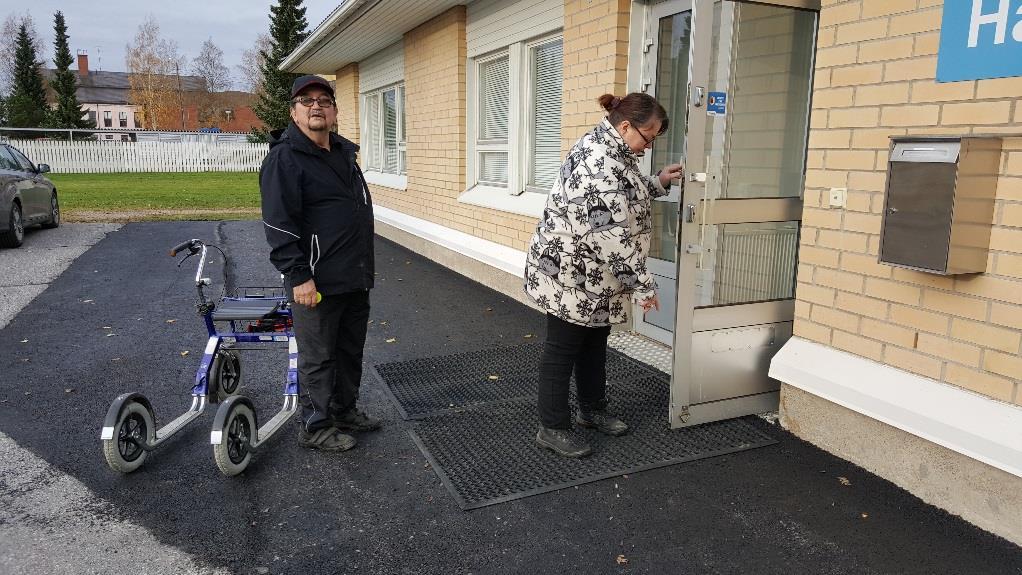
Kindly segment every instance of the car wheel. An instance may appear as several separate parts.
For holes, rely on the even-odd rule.
[[[50,206],[50,213],[51,217],[49,221],[41,225],[44,228],[50,229],[59,227],[61,214],[60,213],[58,198],[55,190],[51,195]]]
[[[0,233],[0,247],[9,248],[15,248],[22,245],[24,238],[24,224],[20,205],[14,201],[9,214],[9,228],[7,232]]]

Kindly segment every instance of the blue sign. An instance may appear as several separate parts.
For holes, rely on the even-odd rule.
[[[727,97],[725,92],[709,92],[707,100],[707,115],[714,116],[726,116],[726,103]]]
[[[1022,0],[945,0],[943,7],[943,16],[936,77],[938,82],[947,82],[1018,76],[1022,76]]]

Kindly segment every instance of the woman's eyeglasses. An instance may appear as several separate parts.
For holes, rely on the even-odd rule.
[[[650,146],[655,141],[659,134],[657,134],[650,138],[647,138],[637,127],[636,130],[644,141],[646,146]]]
[[[294,102],[298,103],[305,107],[312,107],[314,103],[318,103],[321,108],[330,108],[334,106],[334,100],[326,96],[322,96],[318,98],[314,98],[307,96],[302,96],[300,97],[294,98]]]

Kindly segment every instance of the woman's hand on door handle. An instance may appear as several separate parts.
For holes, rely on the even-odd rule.
[[[684,174],[684,166],[680,162],[675,164],[671,164],[666,166],[657,173],[661,184],[665,188],[669,186],[671,181],[683,178]]]
[[[651,309],[660,310],[660,306],[657,294],[655,293],[650,297],[641,301],[640,304],[644,311],[644,314],[649,312]]]

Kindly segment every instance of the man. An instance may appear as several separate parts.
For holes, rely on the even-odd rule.
[[[369,290],[374,284],[373,212],[370,194],[355,157],[359,147],[331,131],[337,117],[333,88],[321,77],[308,75],[297,78],[292,85],[290,111],[292,121],[285,130],[271,132],[270,150],[260,169],[260,185],[264,230],[271,249],[270,260],[284,276],[286,290],[291,301],[295,333],[299,354],[298,367],[302,416],[299,444],[304,447],[332,451],[345,451],[355,446],[356,440],[340,430],[368,431],[379,428],[380,422],[356,409],[370,306]]]

